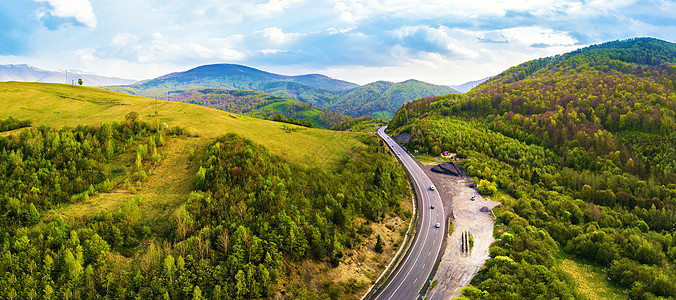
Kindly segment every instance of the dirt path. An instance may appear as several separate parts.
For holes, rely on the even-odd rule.
[[[494,240],[492,235],[494,223],[489,213],[481,212],[480,209],[485,206],[491,209],[501,203],[480,196],[476,189],[468,187],[472,180],[433,172],[430,169],[436,164],[425,164],[419,163],[427,175],[431,178],[441,195],[446,215],[453,217],[454,227],[453,234],[447,240],[444,252],[434,278],[438,283],[436,287],[427,293],[427,299],[447,299],[460,296],[459,289],[468,285],[471,280],[489,257],[489,246]],[[467,230],[474,238],[474,245],[472,251],[468,254],[461,252],[461,234]],[[477,196],[474,201],[470,200],[473,195]]]

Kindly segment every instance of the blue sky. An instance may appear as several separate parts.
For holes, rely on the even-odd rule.
[[[582,0],[574,1],[540,0],[443,0],[431,1],[409,0],[193,0],[19,0],[0,2],[0,64],[26,63],[39,68],[54,70],[80,70],[101,75],[138,79],[145,79],[210,63],[235,63],[283,74],[319,73],[360,84],[381,80],[401,81],[413,78],[437,84],[458,84],[496,74],[512,66],[531,59],[563,53],[588,45],[613,40],[645,36],[676,42],[676,2],[660,0]]]

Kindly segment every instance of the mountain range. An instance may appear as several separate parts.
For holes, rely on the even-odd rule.
[[[7,65],[0,65],[0,81],[38,82],[47,83],[62,83],[77,84],[78,79],[82,79],[85,86],[98,86],[127,85],[136,82],[136,80],[125,79],[88,74],[80,72],[65,72],[44,70],[25,64],[11,64]]]
[[[278,96],[291,98],[353,117],[372,116],[379,118],[389,119],[401,104],[423,97],[442,95],[459,92],[451,88],[412,80],[396,83],[384,81],[380,81],[361,86],[345,81],[334,79],[323,75],[313,74],[294,76],[281,75],[267,72],[246,66],[231,64],[215,64],[196,67],[187,71],[168,74],[154,79],[139,82],[126,86],[109,87],[109,89],[137,95],[163,99],[170,93],[179,93],[186,90],[197,88],[211,88],[249,90],[264,92]]]

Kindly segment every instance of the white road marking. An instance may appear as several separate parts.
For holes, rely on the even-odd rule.
[[[431,215],[427,214],[423,214],[420,226],[430,226],[426,232],[425,233],[422,243],[416,243],[415,247],[418,249],[417,256],[413,262],[413,266],[416,265],[424,248],[427,243],[427,239],[430,231],[430,227],[434,226]],[[412,176],[421,179],[427,178],[424,172],[420,169],[412,158],[406,153],[400,156],[401,161],[409,172],[411,172]],[[410,267],[408,271],[389,299],[395,296],[402,296],[396,294],[404,282],[411,282],[406,280],[414,269]],[[421,201],[423,205],[420,209],[423,210],[424,207],[429,207],[432,200],[428,198],[430,193],[420,193]],[[392,278],[396,278],[404,268],[407,263],[410,265],[410,256],[407,260]],[[392,147],[396,145],[395,149],[398,149],[403,152],[403,149],[391,139],[386,143]],[[432,242],[433,248],[440,248],[440,240],[435,238]],[[426,191],[430,183],[426,183],[418,186],[422,191]],[[388,137],[381,128],[379,131],[379,135],[382,133],[381,137]],[[417,282],[417,277],[415,277],[413,282]],[[428,252],[428,258],[431,254],[431,251]],[[439,194],[431,192],[434,196]],[[437,213],[436,218],[438,220],[438,211]],[[426,266],[426,262],[423,267],[423,270]],[[440,208],[443,204],[439,204]],[[417,276],[420,274],[415,274],[413,275]]]

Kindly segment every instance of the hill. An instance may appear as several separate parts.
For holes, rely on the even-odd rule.
[[[468,172],[485,192],[497,191],[507,193],[517,200],[506,203],[497,213],[496,234],[501,240],[490,249],[492,258],[466,291],[465,295],[478,295],[487,292],[496,297],[506,297],[510,293],[524,295],[532,292],[531,286],[541,285],[540,295],[563,298],[575,291],[558,273],[560,269],[554,258],[560,250],[603,267],[610,281],[625,288],[630,297],[641,298],[657,296],[676,297],[675,274],[673,264],[676,242],[672,237],[676,220],[674,205],[676,198],[676,122],[676,44],[650,38],[639,38],[595,45],[562,55],[531,61],[511,68],[485,82],[466,94],[423,99],[404,105],[391,122],[391,132],[411,134],[407,148],[436,154],[446,150],[458,153]],[[541,281],[519,275],[535,271],[551,279]],[[494,288],[504,284],[510,288]]]
[[[248,91],[244,90],[232,90],[212,88],[203,88],[201,89],[192,89],[176,93],[170,93],[165,100],[190,103],[196,104],[235,113],[244,114],[256,117],[271,119],[278,115],[300,121],[308,121],[315,127],[330,128],[344,121],[352,119],[344,115],[337,114],[325,109],[320,109],[310,104],[261,92]]]
[[[134,298],[219,299],[230,297],[249,298],[358,298],[376,278],[366,274],[379,274],[396,252],[411,216],[410,195],[406,176],[381,141],[372,135],[307,128],[244,116],[192,104],[155,100],[99,89],[69,85],[9,82],[0,84],[0,171],[0,206],[5,210],[0,216],[0,243],[4,244],[0,266],[0,299]],[[382,251],[375,252],[374,244],[381,243]]]
[[[69,84],[71,81],[76,84],[78,79],[83,79],[83,85],[88,86],[99,86],[122,85],[127,85],[136,82],[136,80],[108,77],[75,72],[68,72],[68,79],[66,79],[66,72],[61,72],[51,71],[40,69],[24,64],[20,64],[18,65],[0,65],[0,81],[38,82],[47,83],[65,83],[67,80]]]
[[[377,118],[386,119],[390,119],[395,111],[403,104],[413,100],[425,97],[457,93],[453,88],[434,85],[415,80],[407,80],[407,81],[396,83],[385,81],[380,81],[368,84],[345,92],[333,102],[328,104],[328,108],[334,111],[341,112],[348,112],[352,116],[364,116],[369,115]]]
[[[109,89],[147,97],[160,98],[165,97],[167,93],[179,93],[189,89],[204,88],[212,88],[250,90],[268,93],[281,97],[291,98],[339,113],[354,117],[358,117],[370,115],[379,118],[390,118],[399,106],[404,103],[421,97],[441,95],[458,92],[451,88],[433,85],[419,81],[411,80],[399,83],[383,82],[378,82],[362,86],[321,75],[314,74],[295,76],[288,76],[271,73],[245,66],[229,64],[217,64],[201,66],[184,72],[172,73],[153,79],[122,87],[109,87]]]
[[[200,66],[187,71],[167,74],[154,79],[139,82],[130,86],[126,89],[118,89],[138,95],[157,97],[172,91],[177,91],[196,88],[203,88],[207,87],[214,88],[250,90],[266,92],[274,83],[291,83],[327,91],[339,91],[354,88],[358,85],[344,81],[334,79],[321,75],[286,76],[267,72],[246,66],[231,64],[214,64]]]
[[[159,114],[158,123],[166,123],[170,126],[180,126],[199,136],[201,141],[209,141],[227,132],[235,132],[269,148],[275,153],[293,161],[306,162],[310,165],[331,165],[359,142],[357,136],[346,133],[307,128],[294,134],[286,134],[279,123],[229,113],[192,104],[154,100],[100,89],[68,85],[8,82],[0,84],[0,93],[3,109],[0,113],[0,118],[13,117],[19,119],[31,119],[34,126],[46,125],[59,128],[65,126],[73,127],[83,123],[110,122],[122,120],[127,113],[134,111],[140,115],[142,120],[153,121],[156,110]],[[204,126],[205,119],[209,121],[210,126]]]

